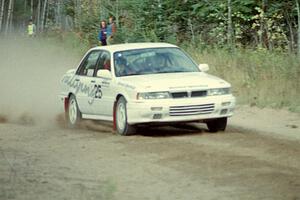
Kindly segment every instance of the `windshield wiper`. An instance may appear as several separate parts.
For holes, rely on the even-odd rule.
[[[140,75],[142,74],[136,73],[132,73],[128,74],[124,75],[125,76],[129,76]]]
[[[188,71],[177,70],[173,70],[175,71],[159,71],[155,73],[175,73],[186,72]]]

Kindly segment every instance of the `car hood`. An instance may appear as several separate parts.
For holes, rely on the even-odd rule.
[[[120,78],[120,84],[122,84],[140,91],[172,91],[189,90],[213,88],[219,88],[230,87],[229,83],[217,77],[207,74],[203,72],[193,72],[191,73],[188,72],[184,73],[174,73],[154,74],[148,75],[128,76]]]

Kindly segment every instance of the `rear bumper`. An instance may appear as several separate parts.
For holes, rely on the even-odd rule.
[[[225,95],[221,96],[215,96],[200,98],[193,98],[171,99],[167,99],[136,101],[127,103],[127,115],[129,124],[150,123],[178,122],[201,121],[217,118],[228,117],[232,116],[235,107],[236,101],[234,96],[230,95]]]

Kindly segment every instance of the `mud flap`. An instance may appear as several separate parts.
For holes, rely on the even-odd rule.
[[[113,130],[116,131],[116,111],[117,101],[114,102],[113,111]]]
[[[64,112],[65,110],[64,115],[64,119],[66,123],[68,119],[68,115],[69,103],[69,99],[70,98],[66,97],[64,99]]]
[[[68,112],[69,100],[68,96],[67,98],[66,96],[64,99],[64,109],[65,113]]]

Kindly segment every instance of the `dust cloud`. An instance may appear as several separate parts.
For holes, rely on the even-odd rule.
[[[49,40],[14,37],[8,38],[0,38],[0,123],[4,123],[8,122],[32,125],[37,123],[50,124],[56,123],[56,118],[62,111],[58,96],[60,89],[60,80],[63,74],[69,69],[76,67],[81,57],[82,56],[72,50],[69,50],[60,44],[56,44]]]

